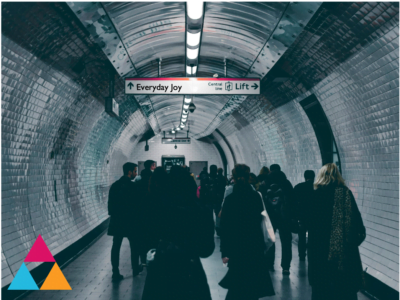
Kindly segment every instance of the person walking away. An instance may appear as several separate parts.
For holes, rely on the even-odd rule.
[[[321,168],[314,183],[315,193],[309,206],[308,227],[309,231],[308,252],[308,276],[312,289],[312,300],[356,300],[359,289],[363,287],[363,271],[358,246],[365,240],[366,232],[362,218],[352,193],[345,183],[336,165],[330,162]]]
[[[257,175],[258,182],[255,187],[258,192],[260,190],[260,186],[265,185],[269,172],[270,174],[270,169],[269,171],[268,167],[263,166],[260,171],[258,177]]]
[[[293,194],[295,199],[296,211],[298,221],[299,220],[298,245],[298,253],[300,261],[305,261],[307,244],[306,246],[306,239],[307,229],[305,225],[306,223],[307,210],[309,206],[309,203],[313,196],[314,190],[313,186],[315,177],[315,172],[311,170],[306,170],[304,173],[305,182],[300,183],[295,186]]]
[[[255,191],[256,190],[257,190],[258,181],[257,177],[254,173],[250,173],[249,182],[251,184]]]
[[[108,230],[108,235],[113,236],[113,243],[111,251],[112,277],[113,280],[120,280],[124,278],[119,271],[120,248],[124,237],[127,237],[129,241],[131,250],[131,264],[134,276],[138,275],[143,270],[139,264],[140,243],[138,241],[139,237],[140,225],[139,221],[140,217],[141,203],[137,196],[139,189],[138,184],[131,181],[135,178],[137,170],[137,165],[133,163],[129,162],[123,165],[123,171],[124,175],[110,187],[108,205],[108,212],[110,216],[110,222]]]
[[[266,247],[261,226],[263,206],[259,193],[254,190],[249,183],[250,168],[242,164],[237,164],[234,169],[233,174],[235,182],[233,192],[225,199],[224,206],[221,213],[221,241],[220,248],[223,262],[228,264],[228,271],[224,278],[220,281],[219,285],[228,290],[226,300],[254,300],[275,294],[271,279],[267,268],[264,254]]]
[[[206,276],[200,258],[206,258],[214,252],[214,225],[212,212],[201,205],[196,198],[196,192],[188,182],[193,180],[180,166],[172,166],[168,180],[166,180],[165,170],[157,168],[150,181],[150,200],[152,207],[151,229],[149,233],[152,241],[156,244],[154,261],[149,264],[147,276],[141,300],[158,300],[162,299],[185,300],[211,300],[211,295]]]
[[[220,233],[219,232],[220,225],[220,221],[219,212],[221,211],[222,203],[224,199],[225,188],[227,184],[227,180],[225,176],[223,176],[223,169],[219,168],[217,172],[217,188],[216,186],[217,191],[216,200],[214,209],[216,221],[216,233],[219,237]]]
[[[136,182],[142,180],[143,176],[146,177],[143,179],[147,180],[150,178],[152,173],[156,167],[156,162],[152,160],[146,160],[144,163],[144,168],[141,172],[140,175],[135,178],[134,182]]]
[[[282,271],[283,275],[290,275],[290,266],[292,258],[292,236],[291,223],[294,214],[293,193],[293,189],[292,185],[277,163],[270,166],[271,173],[268,175],[265,186],[259,190],[262,193],[267,212],[271,220],[275,233],[278,229],[281,243],[282,252],[281,263]],[[267,258],[268,268],[272,271],[274,270],[275,252],[275,244],[267,251]]]

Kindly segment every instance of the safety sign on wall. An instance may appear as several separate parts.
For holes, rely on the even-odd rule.
[[[230,95],[249,95],[260,94],[260,79],[250,78],[125,78],[125,94],[148,95],[187,95],[191,94],[196,95],[213,95],[217,94]]]

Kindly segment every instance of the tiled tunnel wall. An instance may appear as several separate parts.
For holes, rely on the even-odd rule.
[[[78,73],[74,66],[82,57],[100,62],[107,60],[94,50],[91,42],[85,39],[85,35],[70,20],[66,21],[60,15],[58,4],[47,4],[27,3],[37,23],[43,22],[41,33],[51,30],[60,40],[55,40],[53,35],[46,33],[41,40],[34,33],[24,38],[17,34],[19,28],[14,28],[16,34],[11,36],[2,35],[2,286],[10,284],[38,235],[41,234],[53,255],[61,251],[97,226],[107,218],[107,197],[109,185],[121,172],[123,157],[116,155],[134,147],[138,141],[130,136],[126,140],[124,132],[133,131],[140,137],[149,127],[135,100],[118,92],[114,95],[120,105],[120,118],[113,118],[104,112],[104,95],[107,95],[108,75],[100,63],[100,71],[86,67]],[[40,263],[27,263],[28,270],[35,267]],[[116,91],[121,91],[122,83],[117,80]],[[53,51],[49,57],[43,50],[48,48]],[[54,14],[61,26],[54,25]],[[22,18],[24,7],[20,10]],[[11,39],[18,39],[18,44]]]
[[[121,118],[113,118],[104,113],[104,97],[107,93],[107,74],[97,71],[104,69],[104,65],[76,77],[75,64],[85,56],[102,62],[107,61],[99,50],[72,21],[60,16],[61,4],[30,4],[26,11],[36,18],[30,20],[32,28],[41,28],[41,32],[29,32],[21,21],[20,28],[2,36],[2,271],[2,287],[11,282],[38,234],[42,234],[52,253],[56,254],[99,224],[107,217],[106,198],[109,185],[121,175],[121,166],[127,160],[142,160],[137,155],[144,145],[136,146],[142,134],[150,128],[135,100],[122,94],[121,82],[117,81],[116,94],[122,113]],[[398,18],[378,34],[373,34],[369,43],[358,47],[351,57],[328,73],[322,81],[285,100],[285,104],[278,105],[265,95],[250,97],[220,125],[219,130],[226,138],[227,144],[218,133],[214,134],[227,156],[229,170],[234,166],[233,158],[229,153],[232,148],[237,163],[247,163],[256,175],[262,166],[278,162],[293,184],[302,182],[304,169],[318,170],[322,163],[318,146],[312,126],[298,102],[313,93],[319,99],[331,124],[340,153],[344,177],[356,196],[368,233],[367,239],[361,246],[362,260],[369,273],[398,291],[398,85]],[[141,153],[144,160],[153,147],[150,143],[150,151]],[[209,151],[218,152],[208,144]],[[29,269],[38,265],[30,262]],[[157,155],[167,154],[160,150]],[[102,77],[99,82],[93,77]]]
[[[399,201],[399,75],[399,31],[398,20],[393,22],[373,37],[371,41],[334,70],[331,74],[307,92],[276,109],[264,96],[247,98],[236,113],[230,116],[219,128],[233,147],[235,154],[249,164],[252,169],[256,171],[263,165],[280,164],[283,170],[294,185],[303,181],[303,173],[305,169],[319,170],[322,165],[321,155],[313,129],[299,102],[313,93],[320,102],[330,122],[340,154],[343,176],[355,196],[367,230],[367,238],[360,248],[364,269],[370,274],[394,289],[398,291],[399,243],[399,225],[398,221]],[[252,142],[248,136],[255,136]]]

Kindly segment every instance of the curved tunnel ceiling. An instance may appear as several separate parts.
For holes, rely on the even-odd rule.
[[[227,76],[232,77],[254,77],[263,78],[295,40],[299,34],[321,4],[320,2],[308,3],[264,3],[246,2],[230,3],[205,2],[204,7],[204,22],[199,54],[198,77],[224,76],[224,61],[227,65]],[[186,33],[186,3],[179,2],[116,3],[112,2],[92,3],[83,3],[69,2],[70,7],[84,25],[97,40],[118,72],[121,76],[158,77],[158,62],[161,60],[161,77],[185,77]],[[213,132],[224,118],[237,108],[247,97],[241,96],[195,96],[193,100],[198,109],[188,117],[190,135],[196,138],[206,136]],[[145,113],[154,132],[169,131],[179,124],[183,96],[140,96],[136,98]],[[113,25],[107,28],[109,35],[102,34],[105,23]]]
[[[132,151],[144,133],[152,127],[156,133],[170,129],[179,120],[183,97],[124,96],[122,76],[157,76],[158,61],[154,50],[162,45],[175,48],[173,52],[163,48],[162,76],[185,76],[185,3],[85,3],[92,6],[75,8],[62,3],[6,3],[2,5],[2,193],[3,217],[2,262],[5,270],[4,285],[11,281],[38,233],[42,233],[53,242],[48,244],[51,251],[57,253],[90,231],[107,218],[107,187],[120,176],[122,163],[137,158]],[[355,196],[369,234],[360,249],[366,272],[398,291],[398,235],[399,69],[399,24],[398,3],[382,2],[326,2],[310,13],[307,9],[302,11],[312,19],[275,37],[270,31],[274,22],[277,33],[281,32],[280,24],[294,18],[292,13],[299,10],[277,3],[205,3],[204,29],[199,61],[199,76],[223,75],[223,57],[228,54],[228,76],[253,76],[261,78],[261,95],[246,97],[208,96],[195,97],[196,112],[189,117],[190,129],[195,138],[212,134],[227,155],[229,166],[244,162],[255,172],[263,165],[279,163],[293,184],[302,182],[304,169],[318,170],[323,162],[313,126],[298,102],[313,94],[318,99],[328,119],[340,152],[343,174]],[[108,77],[110,68],[121,76],[116,80],[115,99],[120,105],[120,118],[111,117],[104,112],[104,99],[108,93]],[[258,7],[267,20],[251,19]],[[140,26],[141,30],[122,22],[127,17]],[[217,53],[213,43],[219,43],[224,50]],[[155,47],[144,52],[147,42]],[[155,22],[153,11],[162,16]],[[217,21],[218,12],[224,17]],[[214,54],[207,56],[206,49]]]

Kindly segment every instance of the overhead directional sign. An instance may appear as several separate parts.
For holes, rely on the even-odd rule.
[[[189,138],[162,138],[162,144],[189,144],[191,143],[191,139]]]
[[[260,79],[250,78],[125,78],[125,94],[148,95],[185,95],[189,94],[198,95],[213,95],[217,94],[232,95],[247,95],[260,94]]]

